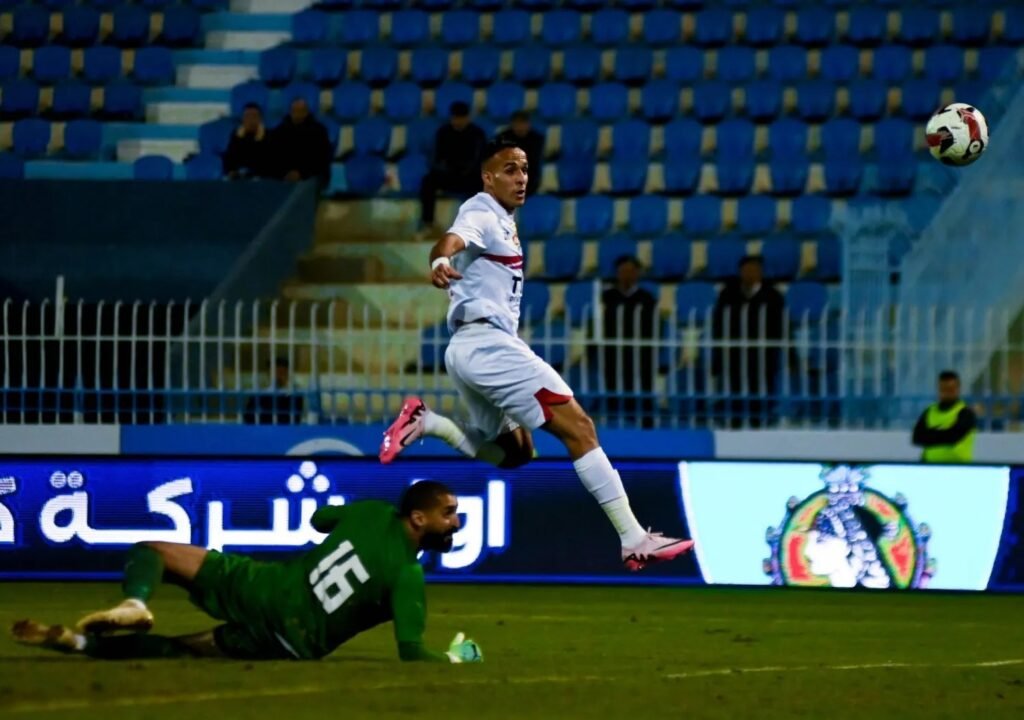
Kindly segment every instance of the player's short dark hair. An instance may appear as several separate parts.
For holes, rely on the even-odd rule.
[[[399,514],[403,517],[409,517],[415,510],[424,511],[432,509],[438,505],[442,497],[446,495],[454,495],[450,488],[441,482],[424,480],[411,485],[404,493],[399,504]]]
[[[634,255],[628,254],[624,254],[618,257],[617,257],[614,263],[614,266],[617,270],[622,264],[631,263],[639,269],[642,269],[643,265]]]
[[[498,137],[488,141],[483,150],[481,157],[481,164],[485,164],[493,157],[503,151],[509,149],[514,149],[520,147],[510,139]]]
[[[763,258],[758,255],[746,255],[741,258],[737,267],[741,268],[749,264],[755,264],[763,268]]]
[[[258,103],[252,102],[247,102],[243,107],[243,112],[250,109],[254,109],[262,114],[262,107]]]
[[[523,110],[518,110],[512,114],[511,118],[511,122],[524,121],[530,121],[530,115],[527,111]]]
[[[948,381],[953,381],[960,382],[960,378],[957,372],[950,370],[943,370],[938,377],[939,382]]]
[[[467,117],[470,113],[470,107],[466,102],[460,101],[454,101],[449,107],[449,115],[453,117]]]

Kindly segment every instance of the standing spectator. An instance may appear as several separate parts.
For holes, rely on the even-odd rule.
[[[613,343],[605,348],[604,367],[605,388],[613,396],[609,398],[608,408],[612,413],[621,412],[626,423],[636,423],[646,427],[653,426],[654,403],[652,398],[654,374],[652,347],[629,342],[633,340],[650,341],[654,336],[657,299],[638,284],[643,267],[635,257],[624,255],[615,260],[616,278],[614,286],[604,291],[602,296],[604,337]],[[634,396],[641,393],[640,403]]]
[[[243,110],[241,124],[232,135],[223,158],[223,168],[225,175],[233,179],[271,177],[273,173],[273,163],[272,148],[263,120],[261,108],[256,103],[248,103]]]
[[[273,132],[272,141],[279,174],[284,180],[293,182],[314,177],[324,187],[329,181],[332,155],[327,128],[314,118],[305,99],[295,98],[291,103],[289,113]]]
[[[431,168],[422,181],[420,195],[422,211],[421,220],[423,229],[430,229],[434,224],[437,191],[444,191],[468,196],[480,191],[482,185],[480,165],[480,157],[487,138],[480,127],[471,122],[469,106],[463,102],[454,102],[450,107],[449,123],[439,128],[436,134],[434,156]]]
[[[913,430],[912,443],[923,448],[922,461],[928,463],[968,463],[972,461],[977,421],[976,415],[960,397],[960,380],[957,372],[946,370],[939,374],[937,402],[932,404],[922,413]]]
[[[289,365],[286,358],[277,358],[274,363],[274,378],[269,388],[252,396],[247,404],[244,420],[246,424],[273,424],[284,425],[301,424],[304,411],[304,401],[302,396],[296,392],[290,381]]]
[[[529,169],[529,173],[526,191],[528,196],[532,196],[538,188],[541,180],[541,170],[544,142],[544,135],[531,127],[529,113],[521,110],[512,115],[510,126],[498,135],[498,139],[505,140],[514,144],[526,153]]]
[[[761,427],[769,406],[763,401],[776,395],[780,365],[784,307],[783,297],[775,288],[764,281],[762,259],[757,256],[746,256],[740,261],[738,277],[727,282],[720,293],[714,309],[712,335],[716,343],[713,351],[712,370],[719,383],[720,392],[733,398],[729,404],[731,425],[735,428],[743,426],[746,419],[752,427]],[[723,345],[728,345],[728,352],[724,352]]]

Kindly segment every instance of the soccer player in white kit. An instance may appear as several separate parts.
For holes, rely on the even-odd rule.
[[[633,571],[655,562],[669,560],[691,549],[694,541],[671,538],[644,530],[633,514],[621,480],[598,442],[594,424],[576,400],[564,379],[517,336],[524,278],[522,253],[513,212],[525,203],[528,168],[525,152],[509,142],[493,141],[486,147],[481,163],[484,191],[464,202],[452,227],[431,249],[432,284],[449,292],[448,326],[453,334],[445,356],[447,371],[469,411],[470,421],[467,426],[429,410],[417,396],[407,398],[396,421],[385,432],[379,455],[381,462],[390,463],[404,448],[425,435],[439,438],[464,454],[507,469],[525,465],[534,456],[531,432],[543,427],[564,443],[582,483],[600,504],[620,536],[624,566]]]

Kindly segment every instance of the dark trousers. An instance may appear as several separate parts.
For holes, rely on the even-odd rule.
[[[468,196],[479,192],[481,188],[481,179],[478,173],[468,174],[457,174],[444,170],[432,170],[423,179],[420,190],[421,212],[421,219],[424,226],[434,223],[437,192],[441,191]]]

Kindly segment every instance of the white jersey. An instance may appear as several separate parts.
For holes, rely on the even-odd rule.
[[[459,236],[466,244],[466,249],[452,257],[452,266],[463,276],[461,280],[452,280],[449,288],[450,304],[448,314],[448,327],[453,334],[460,324],[485,319],[512,336],[517,336],[523,287],[523,257],[513,214],[508,212],[489,194],[481,192],[466,201],[460,208],[454,223],[448,232]]]

